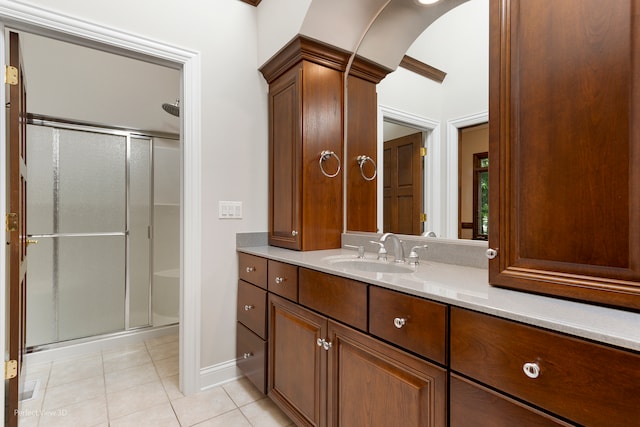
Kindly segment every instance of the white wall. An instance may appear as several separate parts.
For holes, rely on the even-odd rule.
[[[447,142],[447,121],[488,111],[488,49],[489,11],[488,0],[471,0],[453,9],[430,25],[408,50],[406,54],[416,58],[447,73],[445,80],[440,84],[401,68],[390,74],[378,85],[378,104],[439,122],[441,130],[439,151],[441,155],[437,160],[440,172],[439,179],[434,179],[432,194],[440,194],[440,215],[443,219],[440,230],[436,230],[439,236],[454,237],[446,235],[445,227],[447,219],[457,214],[457,208],[453,211],[447,202],[448,173]]]
[[[179,119],[163,111],[161,107],[163,103],[174,103],[180,95],[180,70],[48,38],[21,32],[20,39],[27,84],[27,106],[30,113],[43,114],[55,117],[137,129],[179,133],[180,129]]]
[[[267,230],[267,86],[257,69],[257,8],[236,0],[196,0],[158,3],[154,0],[87,2],[83,0],[32,0],[31,4],[83,20],[158,41],[201,52],[202,80],[201,114],[202,118],[202,287],[201,366],[206,367],[235,359],[235,306],[237,274],[235,247],[235,232],[262,231]],[[217,220],[217,204],[218,200],[240,200],[244,202],[244,220]]]

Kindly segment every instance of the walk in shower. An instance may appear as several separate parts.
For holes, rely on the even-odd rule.
[[[27,200],[27,233],[39,243],[29,247],[27,301],[27,346],[34,349],[60,342],[175,323],[178,319],[179,283],[179,141],[132,131],[36,118],[30,121],[27,130],[28,193]]]

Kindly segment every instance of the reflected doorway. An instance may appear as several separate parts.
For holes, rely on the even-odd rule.
[[[489,136],[488,122],[459,129],[458,134],[459,147],[458,166],[459,199],[458,208],[458,239],[488,240],[488,161],[488,146]]]

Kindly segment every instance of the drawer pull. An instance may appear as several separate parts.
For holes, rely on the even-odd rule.
[[[394,326],[399,329],[403,327],[407,322],[407,319],[405,318],[401,318],[395,317],[393,323],[394,321]]]
[[[276,277],[275,279],[275,283],[278,284],[282,284],[286,279],[287,278],[280,277]]]
[[[529,362],[530,363],[525,363],[523,366],[523,371],[527,377],[534,379],[538,377],[540,373],[540,368],[538,364]]]
[[[247,352],[243,354],[243,359],[247,359],[253,356],[254,355],[250,352]]]
[[[246,267],[246,272],[249,273],[256,271],[256,268],[254,267]]]
[[[252,305],[245,305],[244,308],[245,311],[248,311],[254,308],[254,306]]]

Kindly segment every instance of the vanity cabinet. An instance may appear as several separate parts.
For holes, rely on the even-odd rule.
[[[239,253],[238,258],[239,277],[238,286],[236,336],[236,348],[237,366],[256,387],[266,394],[267,333],[266,322],[267,298],[267,259],[247,254]]]
[[[269,84],[269,244],[296,250],[310,250],[339,248],[341,243],[342,222],[343,112],[343,71],[348,57],[347,53],[299,36],[260,69]]]
[[[299,426],[352,426],[356,425],[379,426],[399,425],[406,426],[442,426],[446,424],[446,370],[384,343],[354,329],[274,295],[269,295],[270,366],[269,371],[269,395]]]
[[[640,419],[640,355],[534,327],[459,308],[452,307],[450,319],[450,367],[452,372],[471,378],[478,383],[485,385],[581,425],[598,426],[627,426],[636,425]],[[462,419],[461,411],[477,420],[488,408],[482,409],[475,417],[472,408],[483,405],[479,402],[492,400],[482,388],[470,389],[469,384],[452,383],[451,394],[452,421]],[[497,419],[516,415],[506,415],[522,411],[527,416],[531,415],[501,401],[500,405],[508,409],[489,415]],[[529,425],[524,422],[511,424]],[[459,413],[454,417],[454,411]]]
[[[490,224],[489,245],[498,255],[489,262],[490,284],[637,310],[640,306],[640,130],[640,50],[640,22],[636,13],[640,6],[638,0],[621,0],[610,2],[575,0],[490,0],[490,81],[489,85],[490,137]]]

